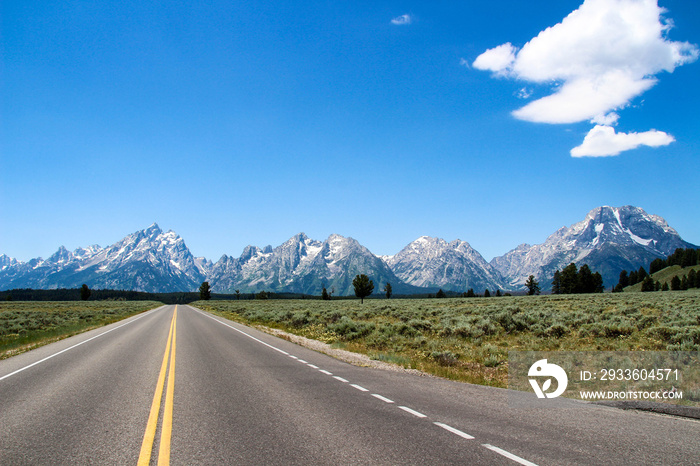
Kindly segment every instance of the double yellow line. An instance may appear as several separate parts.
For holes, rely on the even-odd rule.
[[[174,385],[176,346],[176,331],[177,309],[176,305],[171,322],[169,334],[158,380],[143,441],[137,466],[149,466],[154,441],[156,433],[163,391],[165,386],[166,372],[168,372],[168,359],[170,359],[169,373],[165,401],[158,458],[158,465],[169,465],[172,428]]]

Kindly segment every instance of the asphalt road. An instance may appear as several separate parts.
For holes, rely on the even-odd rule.
[[[404,373],[356,367],[277,338],[185,306],[167,306],[0,362],[0,465],[43,464],[134,464],[169,459],[172,464],[305,464],[534,464],[545,465],[578,464],[700,464],[700,421],[563,400],[556,409],[518,408],[509,402],[509,391]],[[149,436],[149,416],[154,419]]]

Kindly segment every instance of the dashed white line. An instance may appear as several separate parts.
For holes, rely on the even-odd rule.
[[[306,361],[301,359],[297,359],[297,361],[303,364],[308,364],[308,362]]]
[[[372,396],[378,399],[387,403],[394,403],[394,401],[383,396],[378,394],[372,394]]]
[[[294,359],[298,360],[299,358],[293,355],[289,354],[288,356],[293,359]]]
[[[427,417],[426,415],[412,409],[405,406],[398,406],[398,408],[403,410],[417,417],[421,418],[425,418]]]
[[[349,381],[341,377],[337,376],[333,376],[333,378],[344,383],[349,383]]]
[[[482,444],[482,446],[495,452],[503,456],[521,464],[525,466],[537,466],[536,464],[526,460],[513,454],[509,452],[489,444]]]
[[[363,387],[356,384],[351,384],[351,386],[363,392],[368,392],[369,390]]]
[[[323,370],[319,369],[319,372],[324,373],[324,374],[332,376],[333,374],[330,372],[326,370]]]
[[[434,424],[446,430],[463,438],[468,439],[474,439],[474,437],[459,430],[448,425],[438,422],[434,422]]]
[[[306,364],[310,367],[314,369],[319,369],[319,367],[312,364]]]

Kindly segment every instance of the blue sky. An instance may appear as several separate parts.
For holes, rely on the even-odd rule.
[[[635,205],[666,219],[686,240],[700,245],[700,184],[698,180],[700,145],[700,65],[696,59],[700,42],[700,3],[677,0],[659,0],[660,21],[656,1],[563,0],[481,2],[463,1],[154,2],[149,0],[114,2],[8,0],[1,5],[0,252],[21,260],[50,255],[62,244],[71,249],[96,243],[105,246],[155,222],[182,235],[194,254],[216,260],[223,254],[238,256],[246,244],[277,246],[301,230],[319,241],[334,233],[353,237],[377,254],[393,254],[420,235],[466,240],[489,260],[525,242],[540,243],[558,228],[582,220],[589,210],[601,205]]]

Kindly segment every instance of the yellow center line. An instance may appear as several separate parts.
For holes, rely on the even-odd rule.
[[[153,400],[142,444],[138,461],[138,466],[148,466],[150,463],[151,454],[157,428],[159,413],[168,365],[168,361],[170,354],[171,340],[173,344],[173,357],[175,352],[175,334],[177,311],[177,306],[176,306],[171,323],[165,351]],[[171,374],[173,374],[174,368],[174,356],[171,362]],[[172,421],[172,407],[171,405],[170,414]],[[170,443],[170,434],[166,440]],[[168,446],[168,459],[169,457],[169,444]],[[167,404],[167,394],[166,396],[166,406]],[[162,444],[163,438],[160,439]],[[172,377],[174,385],[174,378]]]
[[[172,350],[166,395],[159,451],[158,461],[158,465],[169,465],[172,427],[175,370],[176,348],[176,330],[177,324],[175,319],[173,329]],[[175,316],[177,312],[177,307],[176,305]]]

